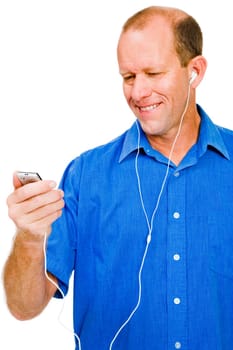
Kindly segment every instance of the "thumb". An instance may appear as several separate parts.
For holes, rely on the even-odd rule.
[[[22,184],[18,178],[17,173],[17,172],[16,170],[13,174],[13,185],[15,189],[16,189],[22,186]]]

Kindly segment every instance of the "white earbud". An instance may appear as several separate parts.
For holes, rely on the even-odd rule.
[[[190,79],[189,84],[193,84],[192,83],[195,79],[197,76],[197,72],[196,71],[192,71],[192,74]]]

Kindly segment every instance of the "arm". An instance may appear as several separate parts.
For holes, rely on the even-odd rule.
[[[17,230],[10,254],[5,264],[3,274],[3,280],[7,304],[11,313],[18,319],[22,320],[26,320],[34,317],[41,313],[55,293],[56,287],[45,277],[44,256],[44,245],[45,233],[48,237],[51,231],[51,224],[61,215],[64,204],[62,191],[54,189],[56,184],[52,181],[40,181],[22,186],[14,175],[14,184],[15,190],[11,193],[7,199],[7,203],[9,212],[9,216],[15,223]],[[56,279],[52,276],[48,276],[56,282]]]

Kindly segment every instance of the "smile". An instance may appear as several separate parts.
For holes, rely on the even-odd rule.
[[[139,107],[140,110],[143,111],[150,111],[155,109],[161,104],[154,104],[152,105],[143,107]]]

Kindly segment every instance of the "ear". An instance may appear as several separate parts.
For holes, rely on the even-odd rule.
[[[197,87],[202,80],[205,74],[207,67],[207,60],[201,55],[194,57],[189,63],[188,67],[189,69],[190,83],[193,87]],[[194,77],[194,74],[197,75]],[[193,78],[192,78],[193,75],[194,78]]]
[[[194,80],[195,80],[197,76],[197,72],[193,70],[192,73],[191,77],[190,78],[189,84],[192,84]]]

